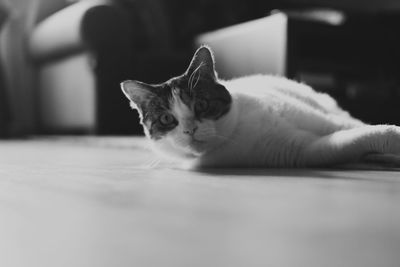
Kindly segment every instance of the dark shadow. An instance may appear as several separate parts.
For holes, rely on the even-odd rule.
[[[236,178],[242,177],[251,178],[259,177],[270,178],[275,177],[293,179],[333,179],[365,181],[371,181],[380,182],[385,181],[379,175],[379,173],[374,174],[376,178],[374,178],[363,176],[363,173],[370,175],[373,172],[379,172],[383,174],[391,172],[397,172],[400,179],[400,168],[391,168],[375,165],[366,165],[361,164],[357,165],[350,165],[338,166],[330,168],[308,168],[290,169],[284,168],[280,169],[276,168],[272,169],[260,168],[201,168],[194,170],[196,172],[215,176],[216,177],[224,177],[228,176]],[[359,174],[354,178],[354,173]]]

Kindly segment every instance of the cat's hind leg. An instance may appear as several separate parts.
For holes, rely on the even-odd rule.
[[[400,155],[400,127],[389,125],[367,125],[360,127],[338,131],[328,135],[316,138],[315,140],[306,145],[302,155],[300,165],[310,167],[359,162],[363,160],[363,156],[371,159],[373,154],[395,154]],[[375,161],[379,157],[384,158],[381,156],[375,156]]]

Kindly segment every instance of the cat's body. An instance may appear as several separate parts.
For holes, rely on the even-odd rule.
[[[232,100],[231,110],[222,120],[229,121],[228,124],[235,125],[235,129],[231,131],[219,130],[220,134],[227,137],[226,143],[200,159],[201,165],[252,166],[280,167],[291,166],[291,167],[304,165],[302,152],[308,144],[320,136],[324,136],[340,130],[362,125],[360,121],[354,119],[338,107],[333,99],[324,94],[317,93],[307,86],[278,76],[258,75],[239,78],[228,81],[219,81],[231,92]]]
[[[138,110],[147,136],[153,141],[155,149],[165,154],[188,160],[201,167],[305,167],[326,166],[335,164],[357,162],[371,154],[377,155],[386,154],[400,154],[400,129],[395,126],[382,125],[372,126],[353,118],[338,106],[332,98],[325,94],[318,93],[306,85],[277,76],[259,75],[244,77],[227,81],[218,80],[214,71],[214,60],[209,49],[203,46],[196,53],[185,75],[174,78],[161,85],[149,85],[133,81],[127,81],[122,84],[123,91]]]

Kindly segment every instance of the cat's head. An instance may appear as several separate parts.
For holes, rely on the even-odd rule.
[[[124,81],[121,85],[122,91],[131,102],[131,106],[139,112],[141,124],[143,125],[146,136],[152,140],[161,150],[185,157],[194,157],[199,156],[213,148],[224,140],[224,118],[230,110],[232,102],[231,95],[223,85],[219,83],[214,67],[214,58],[210,49],[203,45],[195,53],[188,68],[184,74],[160,84],[148,84],[137,81]]]

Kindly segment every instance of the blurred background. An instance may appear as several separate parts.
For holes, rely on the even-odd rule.
[[[137,114],[131,110],[119,87],[121,80],[134,79],[152,83],[161,82],[184,71],[194,51],[199,44],[207,43],[214,49],[217,62],[217,69],[222,79],[254,73],[270,73],[282,75],[310,84],[320,91],[327,92],[336,98],[342,107],[349,110],[353,115],[370,123],[391,123],[400,124],[400,32],[400,1],[393,0],[164,0],[0,0],[0,137],[9,137],[46,134],[82,134],[111,135],[142,134]]]

